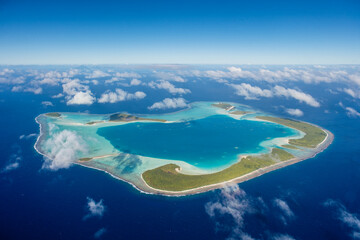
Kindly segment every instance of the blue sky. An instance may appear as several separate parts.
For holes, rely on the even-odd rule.
[[[118,63],[169,63],[224,64],[335,64],[343,63],[352,64],[360,64],[360,0],[327,1],[267,1],[263,0],[245,1],[176,1],[95,1],[91,0],[83,1],[40,1],[0,0],[0,64],[95,64]]]

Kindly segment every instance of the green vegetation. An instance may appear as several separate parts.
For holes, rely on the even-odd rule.
[[[212,104],[212,106],[224,109],[226,110],[230,108],[231,106],[232,108],[232,105],[227,103],[215,103],[217,104]]]
[[[114,114],[110,115],[110,117],[109,121],[116,122],[124,122],[141,121],[153,121],[162,122],[166,122],[166,120],[161,119],[157,119],[143,118],[128,114],[124,113],[116,113],[118,114]]]
[[[86,157],[84,158],[80,158],[79,161],[88,161],[92,160],[92,158]]]
[[[55,112],[51,112],[53,113],[47,113],[44,115],[51,117],[60,117],[61,115],[62,114]]]
[[[247,111],[243,111],[238,110],[230,112],[230,114],[239,115],[243,115],[251,113],[252,112]]]
[[[282,147],[295,150],[299,150],[299,148],[289,144],[284,144],[286,145],[282,145]]]
[[[321,129],[320,128],[310,124],[303,122],[287,119],[273,117],[265,116],[257,116],[256,118],[276,123],[292,128],[299,130],[305,133],[304,137],[300,139],[290,139],[289,142],[290,144],[303,147],[312,148],[316,148],[318,144],[322,142],[325,138],[326,137],[326,133]]]
[[[150,186],[156,189],[171,191],[180,191],[187,190],[204,186],[224,182],[236,178],[264,167],[272,165],[280,161],[284,161],[293,158],[293,155],[284,150],[276,148],[273,148],[271,153],[254,156],[243,157],[240,162],[236,163],[230,167],[216,173],[200,175],[188,175],[180,173],[176,170],[180,168],[175,164],[169,164],[150,170],[145,171],[142,176],[145,182]]]
[[[85,124],[88,125],[93,125],[98,123],[102,123],[104,121],[92,121]]]

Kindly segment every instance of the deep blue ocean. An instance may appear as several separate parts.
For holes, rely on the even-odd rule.
[[[56,171],[42,170],[43,157],[34,150],[35,137],[19,139],[20,136],[39,132],[39,127],[34,119],[37,115],[49,111],[87,111],[91,113],[108,113],[122,111],[133,113],[147,113],[149,104],[162,98],[151,91],[143,102],[123,102],[111,105],[94,104],[90,106],[67,106],[58,99],[53,99],[54,107],[45,109],[40,102],[50,99],[46,94],[35,95],[31,93],[16,93],[8,91],[0,91],[0,137],[0,165],[5,166],[15,155],[21,157],[20,166],[17,170],[0,173],[0,239],[94,239],[94,233],[103,227],[107,230],[100,239],[225,239],[231,235],[233,224],[231,217],[225,214],[221,219],[211,218],[205,210],[205,204],[219,200],[220,189],[194,196],[180,197],[169,197],[150,195],[141,193],[128,184],[99,171],[78,166]],[[313,88],[303,84],[302,89],[323,100],[321,108],[312,108],[304,105],[300,105],[306,114],[299,119],[323,126],[335,135],[334,143],[327,149],[313,158],[272,172],[239,185],[246,193],[249,199],[262,199],[263,207],[259,210],[245,215],[242,230],[254,238],[268,239],[275,234],[287,234],[296,239],[352,239],[352,230],[338,219],[336,208],[324,206],[324,202],[331,198],[346,207],[347,211],[355,214],[360,212],[360,123],[359,118],[349,118],[338,105],[340,95],[332,95],[325,91],[318,91],[324,87]],[[250,105],[254,108],[280,116],[285,116],[281,108],[272,107],[285,104],[281,98],[264,99],[257,101],[248,101],[233,94],[231,90],[216,82],[200,82],[196,84],[189,82],[192,94],[187,97],[187,101],[231,101]],[[87,196],[97,201],[102,199],[106,209],[102,218],[95,217],[85,220]],[[274,202],[277,198],[287,202],[294,215],[288,217],[284,216]],[[342,95],[342,102],[349,101]]]

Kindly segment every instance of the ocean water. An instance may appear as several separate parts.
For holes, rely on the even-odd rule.
[[[160,123],[133,123],[122,125],[99,128],[96,133],[109,140],[114,147],[120,151],[137,155],[166,159],[181,160],[198,167],[203,168],[215,168],[226,165],[236,160],[238,154],[266,152],[268,150],[258,145],[263,141],[270,139],[282,137],[287,137],[296,134],[292,129],[275,124],[256,121],[244,120],[236,120],[230,117],[223,115],[216,115],[202,119],[185,122],[178,122],[166,124]]]
[[[2,114],[0,118],[0,141],[1,163],[4,167],[15,153],[22,157],[19,168],[11,172],[0,174],[1,203],[0,208],[0,239],[94,239],[94,233],[101,228],[106,228],[106,232],[101,239],[227,239],[233,225],[230,216],[223,216],[223,223],[228,223],[228,230],[219,230],[215,220],[209,217],[205,210],[205,204],[218,200],[220,189],[194,196],[174,198],[142,194],[127,183],[117,180],[102,172],[77,166],[55,172],[41,170],[43,159],[34,149],[35,138],[19,139],[19,135],[38,133],[38,125],[34,120],[39,114],[49,111],[82,111],[89,110],[94,113],[107,113],[135,109],[144,112],[147,108],[132,104],[121,104],[104,107],[100,105],[72,107],[54,101],[55,107],[50,110],[41,106],[41,101],[48,100],[46,96],[23,93],[0,92],[0,110]],[[266,205],[265,210],[244,216],[244,230],[253,237],[266,239],[274,233],[288,234],[296,239],[352,239],[352,229],[340,222],[335,210],[322,206],[326,200],[333,199],[343,204],[350,213],[359,213],[360,205],[360,171],[359,156],[360,128],[359,119],[348,117],[338,105],[340,95],[332,95],[325,93],[310,92],[311,94],[327,101],[319,108],[308,108],[300,105],[306,114],[300,119],[317,124],[331,131],[335,136],[334,141],[327,150],[310,159],[288,167],[280,169],[239,185],[246,193],[248,197],[262,199]],[[281,100],[257,101],[247,101],[229,94],[226,90],[214,96],[212,93],[219,89],[218,85],[207,84],[206,92],[201,95],[199,90],[193,89],[194,97],[189,97],[189,100],[235,101],[254,106],[261,110],[284,116],[281,109],[271,108],[283,104]],[[87,196],[98,201],[102,198],[106,209],[103,217],[85,220]],[[274,204],[274,199],[281,199],[286,201],[294,214],[293,218],[283,223],[278,209]]]

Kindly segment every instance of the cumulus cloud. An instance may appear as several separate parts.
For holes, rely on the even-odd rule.
[[[153,75],[158,78],[162,80],[172,81],[179,82],[186,82],[186,80],[180,76],[173,74],[175,73],[167,72],[157,72]]]
[[[360,113],[353,108],[349,107],[344,108],[346,109],[346,114],[350,117],[351,117],[355,118],[360,117]]]
[[[238,185],[234,184],[235,185],[229,185],[222,188],[214,201],[211,201],[205,204],[205,211],[215,223],[216,227],[216,231],[224,232],[228,234],[228,239],[236,240],[234,239],[249,240],[254,239],[250,234],[246,233],[245,228],[245,220],[246,216],[254,215],[255,214],[259,216],[261,215],[265,217],[265,213],[268,209],[263,199],[259,197],[255,198],[250,196],[246,194],[246,192],[240,189]],[[259,227],[258,232],[261,231]]]
[[[192,92],[188,89],[180,88],[176,88],[173,84],[168,81],[160,80],[159,82],[155,82],[153,81],[149,83],[149,86],[153,88],[162,89],[164,89],[173,94],[186,94]]]
[[[277,85],[271,89],[261,89],[260,87],[249,85],[251,84],[246,83],[242,83],[240,84],[227,84],[236,90],[236,94],[240,96],[244,96],[246,100],[247,99],[257,100],[260,97],[267,97],[269,98],[274,96],[290,98],[293,98],[299,101],[299,102],[303,102],[313,107],[319,107],[320,103],[317,101],[310,95],[298,90],[289,88],[285,88]]]
[[[74,95],[69,98],[67,102],[67,105],[90,105],[94,103],[95,99],[95,98],[91,92],[89,91],[85,91],[87,92],[78,92]]]
[[[102,199],[98,202],[97,202],[93,199],[89,197],[87,197],[87,206],[88,214],[83,217],[83,220],[87,220],[89,218],[93,217],[97,217],[101,218],[103,215],[106,209]]]
[[[137,80],[142,77],[141,75],[135,72],[116,72],[111,79],[105,80],[105,84],[111,84],[115,82],[122,81],[129,78],[133,78],[134,81],[134,79],[136,80],[132,83],[139,83],[137,82],[141,80]]]
[[[202,72],[197,71],[193,76],[201,76],[210,78],[215,79],[220,79],[222,78],[235,80],[248,79],[259,81],[263,81],[273,83],[288,81],[300,81],[304,82],[308,84],[326,82],[326,83],[335,82],[351,82],[360,85],[360,75],[354,74],[350,74],[347,72],[342,70],[329,68],[327,69],[311,66],[291,68],[289,67],[285,67],[281,69],[255,68],[248,70],[244,70],[238,67],[229,67],[225,70],[211,70]]]
[[[183,98],[165,98],[165,99],[159,102],[156,102],[151,106],[147,108],[151,110],[158,109],[167,109],[182,108],[186,107],[189,105],[185,102],[187,101]]]
[[[283,213],[285,216],[290,217],[294,217],[294,213],[293,212],[285,201],[280,199],[275,199],[274,201],[274,205],[278,207]]]
[[[52,102],[48,101],[42,101],[41,103],[44,107],[53,106],[54,106]]]
[[[293,109],[289,108],[291,109],[285,109],[285,111],[289,114],[293,116],[300,117],[304,115],[303,111],[299,109]]]
[[[242,78],[250,78],[255,79],[257,78],[255,74],[249,71],[245,71],[238,67],[236,67],[232,66],[227,68],[228,71],[215,70],[210,70],[205,72],[205,77],[214,78],[214,79],[229,78],[233,79]]]
[[[11,154],[7,164],[1,169],[1,173],[6,173],[14,170],[20,167],[20,162],[21,162],[23,158],[22,154],[22,150],[19,145],[14,145],[12,146],[14,153]]]
[[[143,77],[139,74],[135,72],[121,72],[123,73],[118,72],[114,75],[117,77],[124,78],[140,78]]]
[[[141,84],[142,82],[139,80],[134,78],[134,79],[131,80],[130,85],[132,86],[136,86]]]
[[[64,94],[60,93],[55,95],[54,95],[50,98],[56,98],[54,99],[64,97]]]
[[[356,84],[360,86],[360,75],[358,74],[353,74],[349,76],[349,79]]]
[[[355,90],[348,88],[344,88],[343,91],[354,98],[356,98],[360,99],[360,90]]]
[[[134,93],[129,93],[121,89],[118,88],[114,91],[116,92],[107,91],[101,95],[101,96],[98,100],[99,103],[114,103],[122,101],[131,100],[137,100],[142,99],[146,97],[146,95],[144,92],[138,91]]]
[[[18,76],[20,77],[0,77],[0,84],[7,84],[11,85],[16,84],[23,84],[25,82],[25,78],[22,76]]]
[[[75,79],[67,82],[62,85],[64,94],[66,94],[67,105],[90,105],[94,103],[96,99],[93,95],[89,88],[89,86],[81,84],[80,80],[79,79]]]
[[[25,78],[24,76],[20,76],[16,75],[14,70],[13,69],[5,68],[4,69],[0,69],[0,84],[6,84],[10,85],[17,84],[21,84],[25,83]]]
[[[273,236],[272,239],[275,240],[294,240],[296,239],[291,236],[287,234],[277,234]]]
[[[290,220],[294,219],[295,215],[291,209],[290,208],[288,204],[284,200],[280,199],[276,198],[278,199],[274,199],[273,204],[275,207],[279,209],[281,213],[280,212],[279,216],[278,216],[284,225],[287,225],[289,220]]]
[[[7,68],[3,68],[5,69],[0,70],[0,76],[2,76],[10,74],[16,72],[14,70]]]
[[[245,98],[246,99],[251,100],[249,99],[256,100],[260,97],[272,97],[273,95],[272,91],[270,90],[264,89],[264,90],[256,86],[253,86],[249,84],[245,83],[240,83],[242,84],[228,84],[236,90],[236,94],[240,96],[244,96]]]
[[[253,216],[258,220],[260,220],[259,226],[254,234],[259,234],[263,236],[262,232],[269,236],[265,239],[280,240],[290,240],[294,239],[290,235],[277,233],[271,233],[260,219],[263,219],[273,218],[274,210],[270,211],[268,206],[261,197],[254,197],[249,195],[235,184],[233,185],[228,185],[221,189],[214,200],[205,204],[205,211],[215,223],[216,231],[224,233],[228,235],[227,239],[236,240],[236,239],[243,240],[251,240],[255,238],[246,231],[246,219]],[[273,204],[275,208],[279,208],[278,205],[281,207],[281,213],[291,217],[295,216],[286,203],[282,200],[278,199],[277,204]],[[270,216],[266,215],[270,213]]]
[[[81,91],[85,91],[89,90],[89,87],[85,85],[81,84],[80,80],[79,79],[75,79],[71,80],[70,79],[67,81],[62,86],[64,94],[70,95],[74,95],[78,92]]]
[[[37,137],[39,135],[35,133],[33,133],[31,134],[26,135],[22,135],[18,138],[21,140],[26,139],[26,140],[30,139],[34,137]]]
[[[88,78],[100,78],[110,76],[109,74],[104,72],[100,70],[95,70],[90,74],[85,77]]]
[[[326,207],[330,207],[334,209],[336,218],[339,220],[352,231],[351,236],[355,239],[360,239],[360,220],[358,214],[352,213],[348,211],[344,205],[339,202],[332,199],[327,199],[329,200],[325,201],[323,205]]]
[[[107,231],[106,228],[102,228],[100,229],[94,233],[94,238],[97,239],[101,238]]]
[[[58,85],[61,80],[57,78],[51,78],[47,77],[43,79],[39,81],[38,80],[38,84],[43,85],[47,85],[54,86]]]
[[[75,131],[64,130],[59,132],[51,134],[51,137],[44,142],[44,148],[47,156],[42,167],[44,169],[48,169],[56,171],[56,170],[64,168],[69,168],[73,163],[77,161],[80,153],[87,153],[88,149],[87,145],[81,136],[77,135]]]
[[[12,162],[14,163],[10,163],[3,168],[2,171],[3,172],[8,172],[16,169],[20,166],[19,162]]]
[[[320,105],[320,103],[314,99],[311,95],[304,93],[304,92],[289,88],[286,88],[276,85],[273,90],[275,95],[279,96],[283,96],[288,98],[290,97],[295,99],[301,102],[303,102],[313,107],[319,107]]]
[[[339,106],[341,106],[344,110],[345,108],[347,116],[351,118],[355,118],[360,117],[360,113],[356,110],[353,108],[345,106],[344,105],[342,102],[339,102]]]
[[[18,86],[14,86],[11,91],[14,92],[31,92],[35,94],[41,94],[43,90],[41,87],[30,87]]]

